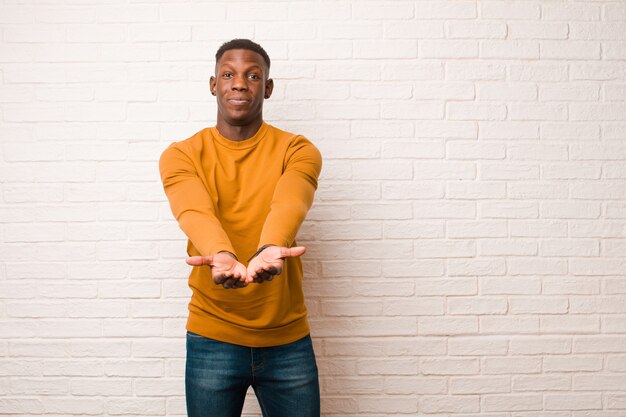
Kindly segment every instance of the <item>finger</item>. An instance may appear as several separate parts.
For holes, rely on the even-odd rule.
[[[300,256],[305,253],[306,249],[306,248],[302,246],[297,246],[299,247],[286,248],[288,247],[281,247],[280,250],[281,254],[281,258],[290,257],[295,257]]]
[[[188,257],[185,262],[189,265],[195,266],[210,265],[213,261],[213,257],[212,255],[209,255],[205,256],[194,256]]]
[[[236,280],[238,281],[235,281],[235,288],[240,288],[244,287],[248,285],[245,281],[240,280]]]
[[[228,289],[235,288],[235,284],[236,280],[234,278],[230,277],[229,278],[225,280],[223,284],[222,284],[224,288]]]
[[[259,272],[257,282],[261,283],[262,282],[268,279],[271,275],[267,271],[263,270]]]
[[[219,284],[221,284],[227,280],[228,279],[232,278],[232,273],[228,271],[223,271],[213,275],[217,278],[214,278],[214,282],[215,281]]]
[[[265,270],[268,275],[276,275],[280,274],[281,271],[276,266],[270,265]]]
[[[248,272],[248,273],[244,280],[246,284],[250,283],[255,281],[257,277],[257,274],[253,272]]]

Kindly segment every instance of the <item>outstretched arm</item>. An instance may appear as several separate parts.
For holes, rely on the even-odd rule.
[[[285,165],[283,173],[278,181],[274,190],[269,212],[265,220],[257,247],[261,247],[268,244],[278,246],[289,247],[293,244],[296,235],[312,204],[322,166],[322,158],[318,149],[308,140],[299,135],[291,144],[285,157]]]
[[[159,163],[160,173],[165,193],[168,199],[172,212],[180,227],[202,255],[212,255],[222,251],[228,251],[236,257],[235,251],[217,216],[213,202],[205,186],[197,174],[197,168],[192,161],[174,142],[162,153]]]

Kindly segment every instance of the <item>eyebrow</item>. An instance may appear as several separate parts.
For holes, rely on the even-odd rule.
[[[263,70],[263,68],[257,64],[254,64],[247,67],[246,66],[246,70],[257,69]],[[225,62],[221,64],[220,65],[219,67],[220,69],[225,66],[233,67],[227,62]]]

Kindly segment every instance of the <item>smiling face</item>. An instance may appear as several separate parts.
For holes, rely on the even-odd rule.
[[[225,51],[216,64],[216,73],[210,80],[211,93],[217,96],[218,114],[217,119],[218,125],[223,124],[242,127],[258,124],[262,121],[263,100],[270,97],[273,89],[273,81],[268,79],[269,71],[267,65],[260,54],[246,49],[233,49]]]

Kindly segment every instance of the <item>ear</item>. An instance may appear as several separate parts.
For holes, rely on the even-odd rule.
[[[274,84],[272,79],[271,78],[267,80],[265,87],[265,92],[264,97],[265,99],[269,99],[270,98],[273,91]]]
[[[215,89],[216,91],[216,78],[213,76],[211,76],[210,79],[210,90],[211,94],[215,96],[216,94]]]

